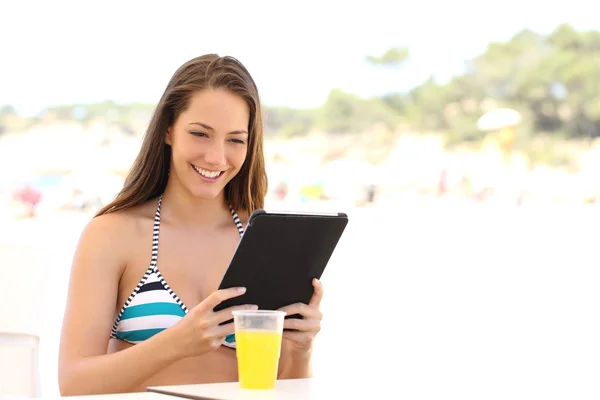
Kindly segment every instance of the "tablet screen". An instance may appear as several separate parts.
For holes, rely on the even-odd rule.
[[[233,305],[256,304],[260,309],[275,310],[287,305],[299,302],[308,303],[313,293],[312,278],[320,279],[348,223],[347,214],[273,213],[258,210],[251,215],[248,225],[220,285],[219,290],[242,285],[248,289],[244,295],[224,301],[216,307],[215,312]]]

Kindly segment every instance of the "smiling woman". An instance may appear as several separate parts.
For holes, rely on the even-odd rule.
[[[229,182],[239,173],[245,161],[248,148],[248,134],[246,130],[249,119],[249,111],[246,102],[240,97],[224,89],[207,89],[193,94],[186,109],[167,131],[165,142],[172,148],[171,173],[170,180],[179,182],[190,194],[200,199],[210,200],[218,196]]]
[[[174,74],[156,108],[140,150],[122,189],[111,203],[99,211],[83,232],[74,257],[60,346],[59,381],[62,395],[144,391],[147,386],[233,381],[237,380],[236,345],[232,323],[220,325],[232,318],[232,310],[255,309],[254,305],[237,306],[214,312],[214,307],[223,301],[244,293],[244,288],[217,289],[241,236],[250,213],[263,205],[267,187],[263,150],[263,127],[261,105],[254,81],[243,65],[234,58],[206,55],[186,62]],[[320,328],[319,304],[323,293],[320,282],[314,282],[314,295],[309,304],[290,304],[283,309],[290,314],[302,314],[304,319],[287,322],[284,327],[294,330],[283,334],[279,378],[309,377],[313,339]]]
[[[131,207],[157,197],[165,191],[170,172],[180,168],[181,157],[198,157],[202,155],[208,158],[203,162],[208,164],[228,162],[225,154],[231,155],[231,148],[224,143],[242,144],[235,151],[238,158],[243,153],[242,160],[234,171],[230,171],[223,194],[235,209],[250,212],[262,206],[267,189],[267,180],[264,167],[263,144],[263,116],[257,88],[250,74],[240,62],[231,57],[219,57],[215,55],[208,55],[191,60],[179,68],[170,81],[157,106],[137,158],[128,177],[124,188],[114,201],[101,210],[98,215]],[[214,165],[198,165],[209,170],[216,170]],[[186,138],[183,133],[188,133],[197,139]],[[242,136],[234,141],[231,136]],[[239,139],[244,140],[244,144],[239,143]],[[224,158],[215,160],[215,156]]]

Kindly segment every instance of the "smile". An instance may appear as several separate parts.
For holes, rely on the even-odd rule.
[[[216,180],[222,175],[224,171],[212,171],[203,169],[191,164],[193,168],[200,176],[204,178],[212,181]]]

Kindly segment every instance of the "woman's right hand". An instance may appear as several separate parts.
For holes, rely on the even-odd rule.
[[[220,324],[233,318],[232,311],[239,310],[254,310],[258,308],[256,305],[248,305],[234,306],[215,312],[213,310],[217,305],[226,300],[232,298],[237,297],[245,293],[245,288],[234,287],[215,291],[200,303],[189,311],[180,321],[171,328],[172,334],[176,337],[175,342],[180,352],[183,357],[198,356],[217,349],[221,345],[228,334],[234,333],[234,326],[233,322],[222,325]]]

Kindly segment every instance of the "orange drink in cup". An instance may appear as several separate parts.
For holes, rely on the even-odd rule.
[[[235,332],[236,350],[240,387],[244,389],[273,389],[276,383],[281,347],[283,327],[285,312],[265,310],[244,310],[240,311],[233,311]]]

